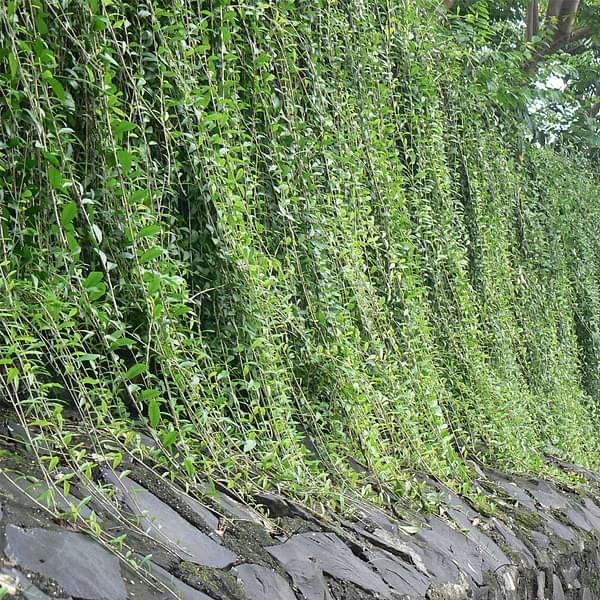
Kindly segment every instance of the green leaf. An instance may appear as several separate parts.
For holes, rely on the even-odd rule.
[[[158,225],[148,225],[140,230],[138,234],[139,239],[152,236],[157,234],[161,232],[161,227]]]
[[[58,169],[53,166],[48,166],[48,177],[50,185],[55,189],[62,190],[65,182],[65,180],[63,176]]]
[[[126,337],[122,337],[111,343],[110,348],[112,351],[121,347],[129,347],[129,348],[135,345],[135,340]]]
[[[131,194],[130,198],[129,199],[129,203],[134,204],[144,200],[148,198],[149,194],[148,190],[142,189],[141,190],[137,190]]]
[[[103,236],[102,230],[94,223],[91,226],[94,236],[99,244],[102,242]]]
[[[142,265],[156,258],[162,254],[163,250],[159,247],[153,247],[148,250],[141,255],[139,260]]]
[[[168,431],[163,437],[163,444],[168,448],[170,448],[175,442],[179,436],[179,435],[177,431]]]
[[[106,294],[106,284],[101,282],[94,288],[88,290],[88,294],[92,302],[101,298]]]
[[[80,362],[94,362],[103,357],[99,354],[84,353],[77,356],[77,357]]]
[[[61,225],[66,229],[71,228],[73,220],[77,214],[77,206],[75,202],[69,202],[63,206],[61,217]]]
[[[119,141],[122,139],[124,133],[134,130],[137,126],[133,123],[125,120],[121,120],[116,122],[113,126],[113,133],[116,140]]]
[[[157,428],[160,422],[161,416],[160,410],[160,406],[157,400],[154,399],[149,402],[148,407],[148,415],[151,427],[155,429]]]
[[[72,225],[66,232],[66,236],[68,245],[70,250],[74,255],[80,251],[80,247],[77,241]]]
[[[148,366],[144,363],[138,363],[129,368],[124,375],[124,380],[130,380],[147,371]]]
[[[243,451],[247,453],[251,451],[255,448],[257,444],[256,440],[252,439],[247,439],[244,444]]]
[[[160,390],[154,389],[146,389],[141,392],[140,396],[143,402],[148,402],[159,397],[161,393]]]
[[[18,71],[18,65],[17,60],[15,56],[11,51],[8,55],[9,68],[10,70],[11,77],[13,80],[16,76]]]
[[[196,471],[194,463],[194,458],[191,456],[186,456],[186,457],[183,462],[184,467],[189,477],[192,478],[196,475]]]
[[[41,13],[37,13],[35,17],[35,22],[38,33],[43,36],[47,34],[48,32],[48,27],[45,20],[44,15]]]
[[[60,82],[56,79],[52,77],[48,79],[48,83],[49,83],[55,95],[59,100],[64,101],[65,99],[65,92],[64,88]]]
[[[160,289],[161,284],[161,280],[160,276],[148,272],[144,274],[144,280],[147,285],[148,294],[153,295]]]
[[[98,285],[103,280],[104,276],[103,272],[97,271],[92,271],[86,278],[83,283],[83,287],[87,289],[92,288]]]
[[[118,150],[117,155],[118,159],[124,174],[127,175],[129,172],[133,163],[134,157],[131,153],[125,150]]]

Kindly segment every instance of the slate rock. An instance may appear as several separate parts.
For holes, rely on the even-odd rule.
[[[514,482],[507,479],[497,472],[490,469],[485,470],[487,477],[492,481],[514,500],[523,506],[534,512],[538,512],[535,502],[531,496]]]
[[[319,532],[293,535],[289,540],[282,544],[265,548],[269,553],[282,563],[287,572],[291,575],[295,585],[299,588],[308,600],[328,598],[329,596],[321,573],[326,573],[336,579],[350,582],[367,591],[377,594],[382,598],[390,598],[392,593],[381,577],[374,572],[367,564],[354,555],[348,547],[335,534]]]
[[[538,502],[544,507],[563,510],[569,506],[568,496],[544,481],[532,481],[528,479],[521,478],[517,478],[516,482],[521,488],[525,490]]]
[[[587,498],[583,505],[575,502],[572,502],[569,508],[566,512],[566,518],[570,521],[577,527],[591,533],[592,532],[600,531],[600,511],[593,501]]]
[[[452,508],[448,509],[448,513],[464,532],[469,541],[481,554],[485,558],[483,562],[483,568],[495,571],[498,568],[511,562],[509,558],[493,539],[484,532],[476,523],[480,522],[483,518],[465,504],[462,505],[468,509],[458,508]]]
[[[593,600],[592,592],[591,592],[590,588],[586,587],[582,590],[581,600]]]
[[[473,541],[468,539],[465,534],[450,526],[439,518],[430,518],[428,522],[430,527],[422,530],[415,536],[423,541],[426,547],[433,548],[444,554],[452,561],[461,566],[464,573],[479,585],[484,585],[484,571],[493,570],[498,567],[498,561],[484,553]]]
[[[565,600],[565,596],[561,581],[560,580],[556,573],[553,577],[552,590],[553,594],[552,596],[552,600]]]
[[[263,600],[271,598],[279,600],[296,600],[296,596],[287,582],[284,578],[272,569],[260,565],[252,564],[243,564],[232,570],[242,585],[246,594],[250,600]]]
[[[432,585],[428,590],[425,596],[426,600],[468,600],[470,595],[470,585],[466,582],[463,583],[441,584]]]
[[[216,490],[206,483],[200,485],[202,492],[213,498],[222,510],[235,519],[242,521],[248,521],[265,526],[269,525],[257,512],[252,510],[223,492]]]
[[[430,584],[428,578],[417,570],[413,565],[405,563],[391,553],[384,550],[374,550],[365,552],[369,562],[386,583],[396,592],[413,597],[413,595],[420,597],[424,596]]]
[[[6,474],[7,481],[11,481],[15,488],[20,490],[43,506],[53,509],[54,507],[58,510],[65,513],[71,513],[71,505],[78,506],[81,500],[70,494],[65,496],[59,489],[52,489],[42,481],[33,482],[23,476],[13,478]],[[86,504],[79,507],[79,515],[86,519],[90,517],[92,511]]]
[[[503,600],[517,600],[518,593],[519,569],[514,565],[504,565],[494,573],[500,588]]]
[[[503,522],[493,517],[491,521],[495,528],[503,537],[507,545],[522,561],[523,565],[531,569],[535,569],[536,562],[534,557],[525,544],[512,530],[512,529]]]
[[[39,528],[25,529],[9,524],[5,531],[6,542],[5,555],[20,567],[52,579],[69,594],[75,597],[92,600],[126,600],[127,593],[122,577],[118,559],[85,535],[73,532],[48,530]]]
[[[144,570],[145,570],[171,590],[175,592],[180,600],[213,600],[211,597],[200,591],[186,584],[155,563],[152,562],[144,566]]]
[[[545,592],[546,590],[546,576],[544,571],[538,571],[536,578],[536,600],[545,600],[546,596]]]
[[[205,567],[225,568],[238,560],[238,556],[195,527],[169,506],[139,484],[127,477],[118,477],[113,471],[105,470],[104,477],[113,484],[121,495],[123,500],[133,512],[141,517],[141,525],[149,536],[169,547],[179,558]]]
[[[569,589],[581,589],[581,584],[578,578],[580,577],[581,569],[575,561],[573,557],[570,557],[570,564],[566,567],[562,569],[562,573],[566,584]]]
[[[28,577],[16,569],[12,568],[2,568],[0,571],[2,579],[0,581],[3,587],[10,589],[10,587],[16,588],[24,600],[72,600],[69,598],[59,598],[50,596],[43,592],[30,581]]]
[[[543,517],[547,530],[552,534],[568,542],[576,542],[578,537],[574,530],[554,517],[543,513],[537,513],[543,515]]]
[[[461,583],[461,573],[449,555],[419,538],[418,533],[430,527],[423,521],[418,522],[404,523],[390,519],[380,508],[362,505],[358,511],[360,522],[371,529],[371,531],[355,526],[354,530],[362,536],[372,541],[379,546],[383,545],[404,558],[406,562],[414,564],[417,570],[431,579],[435,583],[448,583],[457,584]],[[405,532],[411,530],[410,534]]]
[[[214,531],[218,529],[219,525],[219,520],[217,516],[199,501],[185,494],[182,493],[178,495],[184,503],[197,515],[208,528]]]

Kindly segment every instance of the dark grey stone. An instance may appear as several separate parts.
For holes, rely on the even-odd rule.
[[[524,566],[533,569],[536,565],[535,559],[533,555],[529,550],[522,540],[517,537],[510,527],[498,519],[493,518],[491,521],[496,529],[502,536],[506,543],[521,560]]]
[[[581,504],[576,501],[572,501],[569,508],[566,512],[566,518],[579,528],[589,532],[600,531],[600,510],[594,502],[590,498],[585,498],[583,504]]]
[[[526,491],[522,489],[515,483],[507,479],[497,472],[490,469],[485,470],[487,477],[492,481],[513,499],[523,506],[533,511],[537,512],[537,508],[533,499]]]
[[[425,575],[429,576],[430,574],[425,563],[422,552],[418,551],[416,545],[408,543],[400,536],[396,536],[384,529],[378,528],[371,532],[354,525],[353,530],[361,536],[380,547],[384,547],[394,552],[404,558],[406,562],[414,566],[416,570]]]
[[[586,511],[591,514],[594,521],[594,523],[598,524],[598,528],[600,531],[600,508],[595,501],[588,497],[583,497],[583,506]]]
[[[123,500],[133,512],[141,517],[141,525],[149,536],[166,545],[180,558],[203,566],[221,568],[227,567],[238,560],[238,556],[196,528],[169,506],[143,487],[127,477],[118,477],[113,471],[105,470],[104,477],[113,484],[121,495]]]
[[[566,541],[570,542],[574,542],[577,540],[577,536],[574,530],[570,527],[564,524],[554,517],[543,513],[538,513],[541,514],[545,522],[548,531]]]
[[[293,579],[294,583],[309,600],[327,598],[326,591],[323,580],[318,574],[323,572],[339,580],[350,582],[368,591],[379,594],[383,598],[391,598],[391,591],[379,575],[370,569],[368,565],[353,554],[350,550],[334,533],[307,533],[293,536],[283,544],[267,547],[266,550],[280,562]]]
[[[415,537],[421,539],[427,547],[434,548],[462,567],[464,573],[479,585],[484,584],[484,573],[488,570],[494,571],[501,563],[494,554],[487,555],[478,545],[476,533],[471,540],[462,532],[450,526],[438,518],[430,518],[428,522],[431,528],[421,530]]]
[[[581,589],[581,583],[579,580],[579,576],[581,572],[581,568],[579,566],[575,561],[573,557],[571,557],[570,564],[562,569],[562,572],[566,586],[570,589]]]
[[[552,600],[565,600],[565,595],[563,589],[562,584],[558,576],[555,574],[553,577],[553,581],[552,585],[553,589],[552,591],[553,593]]]
[[[465,582],[461,583],[456,583],[434,584],[428,590],[425,596],[426,600],[468,600],[470,596],[470,586]]]
[[[545,600],[546,596],[545,592],[546,590],[546,576],[544,571],[538,571],[536,578],[536,600]]]
[[[532,497],[544,507],[563,510],[569,506],[569,501],[566,495],[543,481],[533,481],[519,477],[516,482],[521,488],[527,490]]]
[[[47,507],[51,509],[55,507],[58,511],[70,513],[70,503],[77,506],[81,500],[71,495],[64,496],[59,490],[52,491],[52,497],[54,506],[50,500],[50,493],[49,488],[43,481],[34,481],[24,476],[5,472],[0,474],[0,489],[10,497],[14,502],[33,508],[39,508],[39,505]],[[90,509],[85,505],[80,508],[80,515],[86,519],[91,513]]]
[[[532,530],[529,534],[531,541],[534,542],[534,546],[538,552],[541,551],[546,552],[550,545],[550,538],[543,533],[538,531]]]
[[[582,590],[581,599],[582,600],[593,600],[593,597],[591,591],[588,587],[586,587]]]
[[[37,587],[22,573],[16,569],[12,568],[2,568],[0,571],[4,576],[8,576],[11,582],[17,589],[25,600],[72,600],[69,598],[58,598],[49,596]],[[3,586],[8,582],[2,581]]]
[[[461,575],[451,556],[436,547],[420,539],[419,533],[430,528],[424,521],[406,523],[392,520],[380,508],[362,505],[357,512],[360,523],[373,531],[368,531],[362,527],[354,527],[355,531],[380,546],[384,545],[395,553],[401,555],[405,560],[415,565],[417,571],[425,575],[436,583],[450,583],[457,584],[461,582]]]
[[[250,521],[264,526],[265,522],[260,516],[259,514],[245,506],[241,503],[222,492],[211,488],[207,483],[200,486],[203,492],[208,496],[213,498],[214,500],[224,512],[235,519],[243,521]]]
[[[245,564],[232,569],[234,573],[242,585],[246,594],[250,600],[263,600],[271,598],[279,600],[296,600],[296,596],[287,582],[284,578],[272,569],[260,565],[252,564]]]
[[[503,565],[510,564],[511,561],[505,553],[492,538],[485,533],[477,524],[479,523],[484,524],[485,520],[463,502],[464,508],[451,508],[447,510],[449,514],[463,531],[469,541],[481,554],[485,558],[483,562],[483,569],[496,570]]]
[[[143,569],[165,585],[166,587],[175,592],[180,600],[213,600],[211,597],[200,591],[195,589],[183,582],[155,563],[151,562],[151,563],[144,565]],[[172,596],[168,596],[169,600]]]
[[[155,450],[158,449],[158,443],[153,438],[146,434],[138,431],[139,440],[140,444],[146,447],[151,450]]]
[[[219,519],[205,506],[197,500],[185,494],[181,493],[180,496],[181,500],[203,521],[208,528],[214,531],[218,529],[219,523]]]
[[[430,584],[430,580],[412,565],[402,562],[399,558],[388,552],[383,550],[375,550],[366,552],[369,562],[386,583],[396,592],[410,596],[416,595],[422,597],[426,592]]]
[[[79,533],[34,528],[27,530],[8,524],[5,531],[6,541],[5,554],[19,566],[23,568],[53,579],[69,594],[78,598],[93,600],[126,600],[127,593],[122,577],[118,559],[86,536]]]

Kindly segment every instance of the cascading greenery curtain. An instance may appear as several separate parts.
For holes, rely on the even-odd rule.
[[[39,440],[51,440],[56,454],[43,458],[50,478],[65,481],[65,465],[88,476],[102,453],[118,464],[121,451],[100,446],[100,436],[114,436],[129,443],[136,429],[147,429],[160,445],[151,458],[175,474],[211,476],[239,489],[278,486],[299,497],[335,497],[348,486],[370,496],[382,485],[399,493],[411,492],[414,469],[431,473],[454,485],[468,485],[467,458],[518,470],[542,470],[542,452],[549,444],[569,459],[598,466],[600,274],[598,181],[581,156],[530,147],[524,140],[511,79],[523,61],[508,53],[493,71],[481,49],[488,33],[486,20],[472,21],[467,39],[442,26],[436,3],[373,0],[249,2],[208,1],[32,0],[0,6],[0,396]],[[95,448],[73,442],[76,429],[98,435]]]

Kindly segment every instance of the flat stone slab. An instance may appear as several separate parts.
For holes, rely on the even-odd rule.
[[[180,580],[155,563],[151,563],[144,569],[159,581],[167,586],[171,590],[176,593],[178,598],[181,600],[213,600],[211,597],[200,591],[193,588]],[[170,600],[171,596],[163,596]]]
[[[71,494],[65,495],[58,490],[52,489],[42,481],[33,482],[23,476],[17,477],[10,476],[9,474],[4,474],[7,483],[24,494],[29,496],[42,505],[51,509],[55,508],[64,513],[71,513],[71,505],[78,507],[80,504],[80,500]],[[80,516],[86,519],[90,516],[92,512],[88,506],[82,505],[78,510]]]
[[[335,534],[319,532],[293,535],[289,540],[282,544],[265,548],[269,553],[280,561],[293,580],[295,585],[300,589],[307,599],[317,599],[321,600],[326,597],[327,590],[319,575],[319,571],[342,581],[350,582],[365,590],[378,594],[382,598],[391,598],[391,590],[380,576],[375,573],[366,563],[354,555],[348,547]]]
[[[248,521],[265,526],[266,522],[258,513],[224,493],[211,487],[206,483],[199,485],[202,492],[208,496],[213,498],[216,504],[232,518],[241,521]]]
[[[219,520],[209,509],[196,499],[182,493],[179,496],[184,503],[197,515],[208,528],[214,531],[218,529],[219,524]]]
[[[106,470],[103,476],[113,484],[121,495],[123,500],[133,512],[141,517],[141,525],[148,535],[169,548],[181,559],[206,567],[224,568],[239,560],[238,556],[195,527],[164,502],[140,485],[128,477],[120,477],[112,471]]]
[[[279,600],[296,600],[296,597],[290,586],[284,578],[272,569],[260,565],[252,564],[245,564],[233,569],[233,572],[242,586],[249,600],[263,600],[272,598]]]
[[[383,579],[394,591],[410,597],[423,597],[430,585],[429,579],[419,572],[413,567],[402,562],[400,559],[389,552],[382,550],[374,550],[367,553],[368,561],[380,575]]]
[[[16,569],[12,568],[2,568],[0,571],[0,582],[1,586],[10,591],[14,590],[21,594],[25,600],[73,600],[70,598],[59,598],[50,596],[43,592],[30,581],[27,576]]]
[[[25,529],[9,524],[5,528],[6,545],[4,551],[7,557],[20,567],[52,579],[67,593],[74,597],[90,600],[127,600],[127,594],[118,559],[96,543],[83,534],[66,531],[57,531],[39,528]]]

